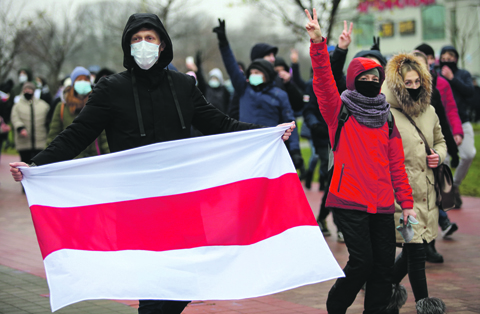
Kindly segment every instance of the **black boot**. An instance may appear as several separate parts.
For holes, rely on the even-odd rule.
[[[441,299],[432,297],[428,297],[423,299],[422,299],[417,302],[416,305],[417,314],[444,314],[446,310],[446,308],[445,304]]]
[[[459,192],[459,187],[454,185],[453,187],[454,193],[455,200],[454,198],[455,207],[453,207],[457,209],[461,208],[461,207],[463,203],[461,199],[460,190]]]
[[[435,244],[435,240],[431,241],[433,242],[427,243],[424,241],[425,252],[426,254],[426,261],[433,263],[443,263],[444,261],[443,256],[436,251]]]

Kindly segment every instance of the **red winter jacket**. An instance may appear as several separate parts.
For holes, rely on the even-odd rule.
[[[387,121],[382,128],[370,128],[359,123],[351,114],[341,132],[338,145],[334,155],[334,171],[326,203],[327,207],[364,211],[370,213],[378,213],[391,214],[395,213],[394,192],[397,201],[403,209],[413,209],[412,189],[409,184],[404,164],[404,152],[400,135],[395,125],[390,137]],[[325,41],[317,44],[311,43],[310,52],[314,72],[313,85],[321,113],[328,125],[331,143],[333,143],[338,123],[338,117],[342,104],[332,73]],[[355,89],[355,77],[364,71],[377,67],[381,74],[380,84],[384,79],[385,75],[381,66],[366,58],[356,58],[350,63],[347,74],[347,88],[351,90]]]
[[[445,108],[446,115],[450,125],[453,135],[459,135],[464,136],[462,125],[458,112],[458,109],[449,82],[444,78],[439,75],[438,74],[436,84],[436,88],[440,91],[442,103]]]

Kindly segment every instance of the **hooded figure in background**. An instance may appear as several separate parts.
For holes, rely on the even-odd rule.
[[[122,38],[122,46],[124,53],[123,63],[126,71],[104,77],[94,87],[85,106],[69,126],[55,138],[45,150],[31,160],[32,165],[42,165],[74,158],[78,155],[105,130],[110,151],[115,152],[160,142],[189,138],[192,125],[206,135],[258,128],[263,126],[240,122],[230,118],[208,103],[195,85],[195,79],[185,74],[165,69],[173,59],[172,42],[158,16],[154,14],[140,13],[131,15],[125,27]],[[181,313],[190,301],[139,300],[139,313]],[[15,180],[21,180],[23,176],[17,167],[29,165],[21,163],[12,163],[10,170]],[[286,140],[293,129],[293,125],[282,137]]]
[[[278,87],[276,83],[278,76],[274,69],[273,65],[276,48],[267,44],[258,44],[252,48],[252,58],[268,53],[268,54],[253,60],[244,74],[239,68],[236,59],[230,47],[226,36],[225,21],[219,20],[219,25],[212,30],[217,34],[219,42],[219,46],[223,62],[234,87],[236,93],[239,97],[239,120],[252,123],[256,123],[271,126],[294,120],[294,116],[287,92]],[[303,167],[303,160],[300,150],[298,131],[294,130],[289,141],[286,143],[296,169]]]

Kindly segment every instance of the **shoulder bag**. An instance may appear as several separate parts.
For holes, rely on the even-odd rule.
[[[432,169],[434,173],[435,183],[436,199],[436,203],[439,207],[445,211],[447,211],[455,207],[453,184],[453,178],[451,170],[449,166],[443,163],[442,163],[437,167]],[[431,155],[431,151],[426,139],[421,131],[413,120],[410,116],[404,113],[404,114],[416,129],[419,135],[425,144],[425,148],[427,155]]]

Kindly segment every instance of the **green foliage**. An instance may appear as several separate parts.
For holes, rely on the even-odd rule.
[[[475,137],[475,145],[477,152],[477,154],[473,161],[471,166],[466,177],[460,186],[460,192],[462,195],[466,195],[480,197],[480,185],[478,184],[480,181],[480,160],[479,155],[480,149],[480,124],[472,124],[474,129]]]

